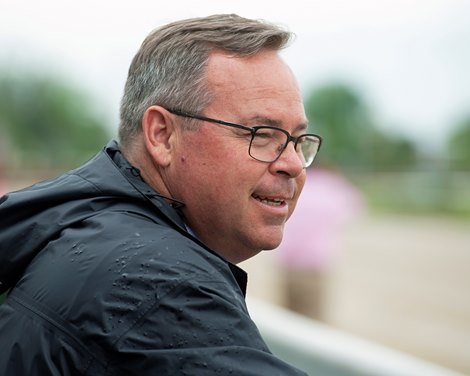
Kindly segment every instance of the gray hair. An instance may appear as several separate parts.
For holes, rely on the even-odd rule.
[[[222,50],[241,57],[255,54],[264,49],[279,50],[287,46],[294,34],[277,26],[263,21],[248,19],[233,14],[229,15],[215,15],[207,17],[187,19],[168,24],[151,32],[143,42],[139,50],[131,62],[121,104],[120,115],[119,138],[122,146],[128,145],[141,131],[141,120],[146,109],[155,104],[168,108],[182,109],[196,113],[200,112],[211,103],[213,97],[204,78],[205,69],[211,52],[215,50]]]

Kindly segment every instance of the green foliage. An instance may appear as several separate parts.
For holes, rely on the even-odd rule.
[[[467,172],[470,168],[470,117],[459,125],[449,139],[448,150],[451,159],[453,170],[440,158],[429,160],[419,156],[414,144],[404,137],[384,130],[375,123],[367,107],[359,95],[350,88],[341,84],[332,84],[315,89],[305,101],[306,113],[312,125],[311,131],[324,136],[324,143],[316,161],[320,165],[334,166],[349,177],[363,192],[371,208],[378,210],[403,212],[417,214],[449,215],[470,218],[470,181]]]
[[[470,170],[470,116],[457,125],[454,130],[450,135],[447,145],[448,150],[448,154],[450,158],[452,167],[459,169]]]
[[[410,164],[414,164],[416,159],[415,146],[408,140],[403,137],[388,134],[378,128],[374,123],[367,107],[357,93],[347,86],[340,84],[331,84],[313,91],[305,103],[307,116],[312,124],[312,131],[323,136],[325,140],[324,146],[319,154],[318,159],[320,163],[332,164],[347,170],[353,169],[372,170],[395,169],[407,168]]]
[[[56,167],[69,166],[82,162],[93,154],[104,145],[109,137],[103,122],[93,111],[90,103],[85,95],[55,79],[28,74],[19,75],[5,75],[0,78],[0,137],[5,140],[16,159],[15,163],[20,165],[48,167]]]

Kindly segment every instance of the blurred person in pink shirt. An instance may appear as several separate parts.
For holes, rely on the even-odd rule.
[[[331,169],[321,168],[316,166],[307,171],[307,177],[305,185],[294,212],[285,227],[283,240],[280,246],[278,255],[285,271],[286,305],[289,309],[318,320],[324,320],[323,303],[327,275],[340,253],[338,241],[345,226],[359,216],[363,210],[364,204],[361,192],[341,174]]]

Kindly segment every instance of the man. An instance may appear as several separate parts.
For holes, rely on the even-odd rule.
[[[147,37],[131,64],[121,107],[120,144],[113,142],[85,165],[60,177],[4,197],[0,209],[0,281],[2,290],[11,289],[9,296],[0,309],[0,374],[11,375],[298,375],[303,373],[272,356],[248,314],[244,299],[247,276],[236,264],[264,250],[275,248],[281,240],[284,224],[292,212],[304,183],[305,169],[312,161],[321,143],[319,136],[305,134],[307,125],[299,89],[292,73],[277,54],[289,40],[290,34],[272,25],[231,15],[220,15],[172,23],[155,31]]]

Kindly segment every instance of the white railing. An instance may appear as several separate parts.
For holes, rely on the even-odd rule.
[[[248,308],[261,333],[273,352],[279,357],[305,371],[311,376],[421,376],[465,376],[459,373],[411,356],[350,335],[277,306],[249,297],[248,302]]]

